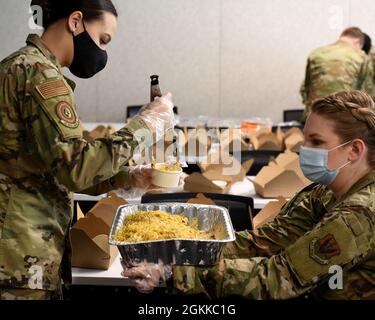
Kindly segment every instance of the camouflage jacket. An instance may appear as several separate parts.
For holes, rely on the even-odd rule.
[[[204,293],[212,298],[237,295],[252,299],[286,299],[293,298],[309,293],[321,298],[334,299],[375,299],[375,170],[354,185],[348,193],[338,201],[325,186],[314,184],[304,189],[285,205],[275,219],[258,230],[238,233],[236,241],[226,246],[219,263],[211,267],[197,267],[175,266],[173,272],[175,292],[186,294],[197,294]]]
[[[306,108],[305,111],[305,116],[307,115],[314,100],[322,98],[339,91],[348,90],[360,90],[365,91],[371,95],[374,83],[373,76],[374,71],[371,65],[371,59],[362,50],[358,49],[343,41],[339,41],[331,45],[319,48],[314,51],[309,55],[307,63],[305,78],[300,90],[301,95]]]
[[[113,135],[89,143],[83,139],[81,123],[76,111],[73,91],[75,86],[73,82],[63,76],[57,60],[37,35],[30,35],[27,40],[27,46],[0,62],[0,288],[15,288],[38,289],[53,291],[59,287],[61,282],[60,276],[63,254],[69,246],[68,235],[72,217],[72,191],[92,194],[106,192],[116,187],[117,180],[124,180],[124,166],[132,156],[135,148],[149,147],[152,143],[152,136],[150,131],[142,120],[135,120]]]
[[[375,47],[372,47],[370,54],[371,62],[372,60],[373,74],[373,78],[374,86],[372,92],[372,96],[375,101]]]

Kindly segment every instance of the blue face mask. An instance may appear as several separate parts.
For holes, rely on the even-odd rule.
[[[305,177],[314,182],[319,183],[323,185],[328,185],[332,183],[337,176],[340,170],[351,162],[351,161],[348,162],[336,169],[332,171],[328,166],[328,153],[340,147],[348,144],[353,141],[350,141],[329,150],[316,148],[310,148],[301,146],[300,151],[300,165]]]

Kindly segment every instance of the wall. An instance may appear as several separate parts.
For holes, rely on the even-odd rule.
[[[186,116],[205,115],[224,117],[247,117],[256,116],[271,117],[276,123],[282,119],[282,110],[301,106],[298,90],[303,77],[307,54],[318,46],[335,41],[342,29],[349,25],[358,25],[375,39],[375,1],[371,0],[140,0],[114,0],[120,13],[119,32],[109,49],[110,61],[106,70],[92,80],[77,80],[77,97],[79,113],[84,121],[103,121],[118,122],[123,120],[126,105],[146,103],[149,97],[149,76],[155,73],[160,75],[162,88],[173,93],[181,114]],[[0,56],[3,57],[22,46],[27,34],[34,31],[29,28],[28,0],[1,0]]]

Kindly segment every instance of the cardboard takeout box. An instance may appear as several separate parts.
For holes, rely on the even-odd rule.
[[[70,234],[72,249],[72,266],[75,267],[97,269],[101,269],[105,270],[109,268],[118,254],[117,248],[108,244],[110,229],[118,207],[127,204],[127,202],[113,193],[110,193],[108,197],[101,200],[84,216],[78,205],[77,211],[78,215],[78,221],[72,228]]]
[[[261,228],[263,226],[267,223],[272,221],[276,218],[279,213],[281,209],[287,201],[284,197],[278,197],[276,201],[271,201],[253,218],[253,222],[254,228],[255,229]]]
[[[284,150],[284,146],[283,135],[281,129],[277,129],[277,133],[271,133],[273,132],[267,129],[262,129],[250,138],[253,146],[254,150],[267,150],[280,151]]]
[[[297,192],[311,183],[309,180],[304,177],[299,165],[299,156],[295,153],[294,153],[288,151],[279,155],[275,160],[270,162],[268,166],[263,167],[253,181],[256,192],[261,196],[267,198],[274,198],[281,196],[288,198],[292,197]]]
[[[284,143],[287,150],[289,150],[293,152],[299,152],[300,146],[303,145],[304,141],[304,136],[302,131],[298,128],[293,128],[291,129],[285,133],[284,139]]]
[[[250,159],[242,164],[232,157],[230,164],[224,164],[217,153],[208,157],[207,163],[198,163],[202,173],[195,172],[185,179],[184,190],[192,192],[201,192],[224,193],[228,193],[233,183],[244,180],[254,160]]]

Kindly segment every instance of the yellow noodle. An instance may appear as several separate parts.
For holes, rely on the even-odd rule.
[[[186,217],[182,215],[174,215],[161,211],[139,211],[126,217],[123,227],[116,232],[116,240],[120,242],[138,242],[162,240],[177,238],[190,239],[208,239],[212,238],[212,235],[206,232],[199,231],[195,226],[190,226]]]
[[[178,171],[177,172],[181,170],[181,167],[179,163],[177,163],[173,165],[158,165],[155,167],[159,170],[169,172],[174,172]]]

